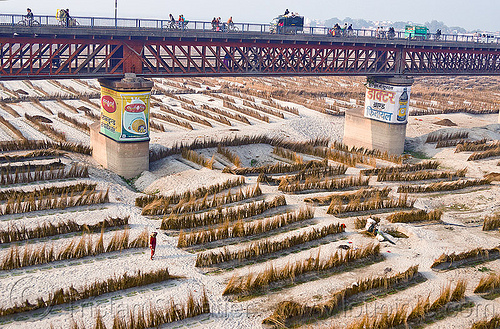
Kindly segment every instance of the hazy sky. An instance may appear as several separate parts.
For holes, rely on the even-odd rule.
[[[307,18],[324,20],[334,17],[343,18],[347,17],[378,21],[388,20],[393,21],[411,21],[417,23],[434,20],[442,21],[449,26],[460,26],[470,30],[477,29],[491,31],[500,31],[500,20],[498,16],[500,12],[500,0],[362,0],[342,0],[338,1],[328,0],[250,0],[246,1],[230,0],[135,0],[118,0],[118,17],[145,18],[166,18],[170,12],[176,17],[181,13],[189,20],[211,20],[213,16],[220,16],[225,20],[232,15],[235,22],[244,22],[267,23],[274,17],[283,12],[285,8],[303,15]],[[27,7],[31,8],[35,14],[54,15],[57,8],[69,8],[73,16],[89,16],[114,17],[115,0],[7,0],[0,2],[1,12],[6,14],[17,13],[24,13]]]

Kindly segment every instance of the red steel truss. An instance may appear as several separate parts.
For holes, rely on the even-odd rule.
[[[216,39],[180,38],[132,39],[97,38],[91,35],[71,38],[29,37],[0,37],[0,79],[94,78],[120,76],[127,72],[132,72],[144,77],[250,75],[349,75],[384,76],[402,74],[415,75],[498,75],[500,71],[500,49],[478,45],[465,47],[459,45],[446,47],[426,44],[394,43],[379,41],[370,43],[362,42],[295,42],[291,40],[278,41],[274,40]]]

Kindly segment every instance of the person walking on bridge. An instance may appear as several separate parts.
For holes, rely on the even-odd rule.
[[[34,15],[29,7],[28,9],[27,7],[27,14],[25,16],[29,26],[32,26],[33,25]]]

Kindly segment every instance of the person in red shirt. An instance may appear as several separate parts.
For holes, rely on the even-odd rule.
[[[151,259],[152,261],[155,253],[156,244],[156,240],[157,232],[153,232],[150,237],[150,243],[151,255]]]

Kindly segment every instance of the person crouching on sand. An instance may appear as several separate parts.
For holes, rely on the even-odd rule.
[[[151,259],[152,261],[155,253],[156,244],[156,240],[157,232],[153,232],[150,236],[150,243],[151,255]]]

